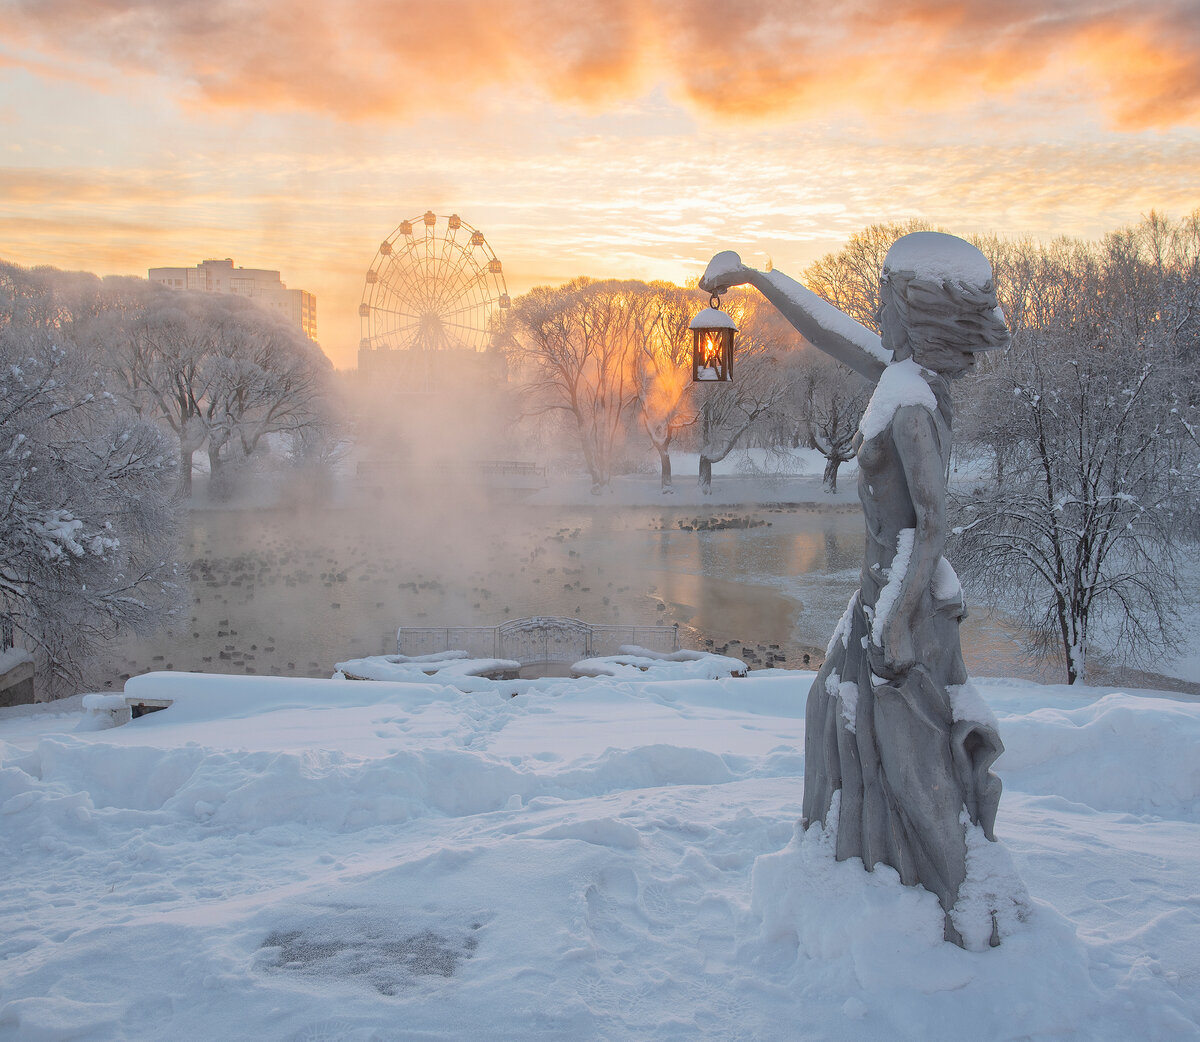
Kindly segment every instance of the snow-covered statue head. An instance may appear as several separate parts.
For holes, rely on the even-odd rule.
[[[958,237],[938,232],[915,232],[897,239],[886,256],[880,278],[879,320],[883,345],[896,361],[911,357],[921,366],[949,377],[961,375],[973,368],[975,352],[1007,347],[1010,336],[997,300],[990,263],[980,250]]]

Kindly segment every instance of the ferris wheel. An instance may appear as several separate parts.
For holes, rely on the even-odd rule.
[[[367,275],[359,312],[361,324],[360,349],[389,349],[441,351],[484,351],[491,342],[490,322],[494,313],[510,306],[501,264],[481,233],[454,214],[442,217],[428,210],[424,215],[403,221],[381,244]]]

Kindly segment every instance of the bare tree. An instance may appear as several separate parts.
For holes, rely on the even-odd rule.
[[[43,274],[31,277],[13,266],[0,266],[0,609],[38,660],[42,695],[86,686],[97,650],[124,627],[144,632],[154,628],[175,603],[174,524],[177,509],[169,494],[175,463],[168,441],[156,425],[136,419],[104,390],[102,375],[71,338],[70,284],[62,299],[55,297],[53,279]]]
[[[131,279],[105,279],[96,316],[86,327],[89,345],[110,376],[114,390],[140,415],[166,424],[178,442],[179,484],[185,496],[191,493],[194,454],[207,446],[211,478],[218,482],[230,447],[240,444],[243,456],[249,456],[269,433],[292,433],[327,422],[326,397],[331,366],[317,345],[251,300],[229,295],[185,292]]]
[[[610,482],[615,455],[628,415],[638,400],[630,364],[645,318],[641,308],[640,283],[578,279],[559,287],[538,287],[514,301],[508,318],[512,368],[525,384],[527,414],[564,411],[571,416],[587,468],[597,493]]]
[[[206,364],[214,331],[209,304],[216,297],[172,290],[137,280],[124,280],[127,298],[121,307],[106,311],[98,322],[93,335],[97,351],[102,353],[117,392],[138,415],[164,422],[174,434],[178,445],[179,486],[185,497],[192,492],[193,455],[203,447],[209,431],[208,400],[209,382],[213,374]]]
[[[826,461],[822,483],[827,492],[836,493],[838,474],[841,465],[854,459],[857,451],[856,440],[859,424],[871,393],[871,388],[862,377],[823,355],[807,358],[802,368],[802,383],[804,396],[803,421],[807,446],[821,453]]]
[[[696,422],[697,414],[691,393],[690,372],[692,336],[689,326],[693,315],[702,304],[700,295],[666,283],[654,283],[644,288],[642,293],[647,299],[642,309],[643,316],[639,324],[640,334],[633,357],[633,377],[637,388],[642,424],[659,458],[661,487],[664,494],[672,491],[671,443],[678,433]]]
[[[1134,236],[1118,234],[1097,247],[1062,241],[1039,251],[1025,296],[1021,336],[989,376],[989,404],[994,419],[987,432],[1005,462],[992,481],[958,497],[960,553],[955,558],[972,589],[1018,614],[1030,631],[1032,651],[1063,654],[1069,683],[1084,678],[1088,649],[1099,642],[1115,660],[1141,662],[1178,643],[1180,612],[1189,599],[1179,582],[1179,565],[1194,550],[1187,540],[1197,508],[1197,453],[1186,432],[1194,404],[1188,401],[1190,386],[1165,344],[1160,280]]]
[[[212,482],[218,482],[225,460],[223,449],[237,441],[245,458],[251,456],[267,435],[282,433],[317,437],[319,429],[330,424],[328,408],[330,364],[320,349],[300,331],[250,302],[231,297],[223,298],[211,317],[211,339],[203,370],[206,393],[203,407]]]
[[[934,230],[932,225],[919,219],[901,223],[875,224],[853,235],[843,248],[816,261],[804,271],[802,281],[804,285],[871,330],[878,332],[879,279],[885,257],[892,244],[903,235],[917,231]]]

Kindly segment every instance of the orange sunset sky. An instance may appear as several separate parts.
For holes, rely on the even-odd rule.
[[[420,0],[324,0],[0,0],[0,259],[125,275],[227,255],[243,266],[277,268],[288,285],[316,293],[321,344],[338,367],[354,366],[364,277],[379,243],[402,220],[424,212],[455,213],[484,232],[503,264],[510,294],[582,274],[686,281],[724,247],[793,273],[870,223],[921,217],[961,234],[1098,236],[1155,209],[1178,218],[1200,207],[1200,2],[1196,0],[1014,0],[697,3],[692,0]]]

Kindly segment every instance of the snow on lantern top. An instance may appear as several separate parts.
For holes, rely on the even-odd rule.
[[[719,298],[714,294],[708,307],[699,312],[690,322],[689,327],[693,333],[692,374],[693,382],[729,382],[732,378],[733,342],[737,327],[730,316],[719,309]]]

